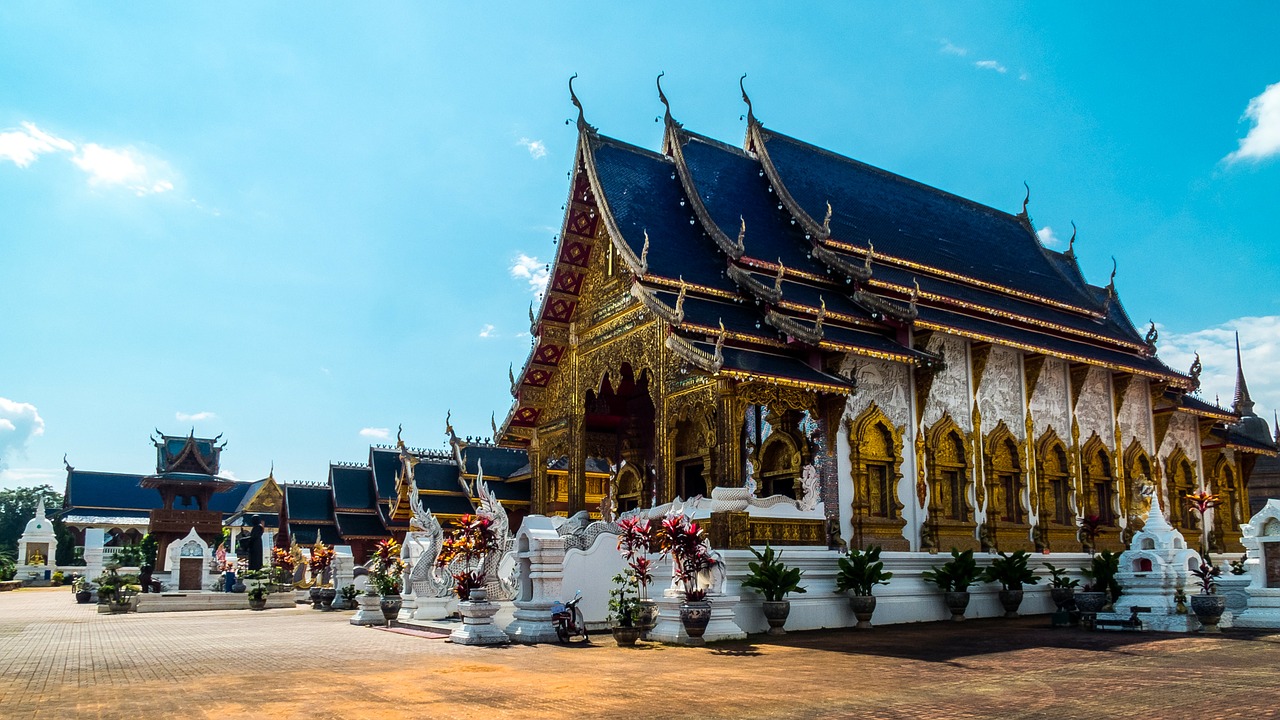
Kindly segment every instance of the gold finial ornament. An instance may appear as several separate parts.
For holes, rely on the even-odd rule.
[[[774,289],[775,293],[780,293],[782,285],[783,278],[785,274],[785,266],[780,258],[778,258],[778,270],[775,278]]]
[[[740,229],[737,240],[737,248],[740,253],[745,252],[744,238],[746,230],[745,219],[740,214]]]
[[[830,235],[830,222],[832,218],[833,212],[831,203],[827,200],[826,205],[826,214],[822,224],[824,235]]]

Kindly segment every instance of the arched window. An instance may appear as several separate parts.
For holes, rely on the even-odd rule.
[[[1041,509],[1040,522],[1063,526],[1074,526],[1075,517],[1071,505],[1071,489],[1070,466],[1065,445],[1051,430],[1040,441],[1039,450],[1041,493]]]
[[[1199,531],[1199,520],[1185,496],[1194,492],[1198,485],[1194,468],[1184,451],[1179,445],[1166,461],[1166,466],[1170,468],[1169,477],[1170,510],[1171,522],[1181,530],[1190,530]]]
[[[987,448],[987,460],[989,464],[987,470],[989,501],[988,512],[997,515],[1000,523],[1013,524],[1025,524],[1027,520],[1026,513],[1021,501],[1021,495],[1024,488],[1024,478],[1019,449],[1015,439],[1002,421],[989,436]]]
[[[773,495],[780,495],[792,498],[796,497],[796,484],[802,469],[802,459],[800,451],[795,442],[788,434],[781,432],[773,432],[765,442],[761,450],[761,460],[759,472],[760,495],[765,497]]]
[[[1102,525],[1115,526],[1117,522],[1114,506],[1114,477],[1111,458],[1107,449],[1095,433],[1085,445],[1083,452],[1083,476],[1088,508],[1091,514],[1097,515]]]
[[[971,522],[972,511],[967,498],[968,462],[963,433],[948,416],[938,422],[930,433],[932,441],[929,456],[933,480],[931,508],[936,517],[961,522]]]
[[[635,466],[627,465],[619,471],[616,479],[617,485],[616,503],[618,512],[625,512],[637,509],[641,506],[640,502],[643,483],[639,472]]]
[[[900,478],[901,446],[896,431],[887,417],[874,403],[857,418],[849,423],[850,437],[850,449],[854,478],[854,502],[855,514],[872,518],[895,519],[900,517],[900,506],[897,499],[897,485]]]

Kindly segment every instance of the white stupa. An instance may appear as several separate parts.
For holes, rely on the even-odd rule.
[[[39,498],[34,516],[27,524],[18,542],[18,579],[25,579],[35,575],[38,580],[48,579],[44,574],[54,568],[57,545],[57,538],[51,521],[47,518],[43,498]]]

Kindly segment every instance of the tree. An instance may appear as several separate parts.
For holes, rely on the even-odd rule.
[[[48,484],[34,487],[0,490],[0,553],[6,553],[16,557],[18,541],[25,529],[27,523],[34,515],[38,499],[43,498],[46,510],[50,512],[61,507],[63,503],[63,497]],[[74,540],[61,521],[55,520],[52,523],[58,542],[57,556],[54,561],[58,564],[70,564],[74,558]]]

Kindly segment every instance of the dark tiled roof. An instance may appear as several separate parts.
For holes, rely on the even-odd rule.
[[[476,444],[469,446],[462,450],[463,459],[466,465],[466,474],[473,475],[477,473],[481,462],[486,477],[494,477],[503,478],[522,466],[527,464],[527,453],[523,450],[496,447]]]
[[[391,537],[390,533],[383,524],[378,514],[358,514],[337,512],[335,516],[336,525],[341,535],[345,538]]]
[[[209,509],[218,511],[228,515],[237,511],[242,501],[247,497],[250,488],[255,483],[237,482],[229,489],[223,492],[213,494],[210,500]]]
[[[284,502],[289,523],[326,522],[332,522],[333,516],[332,494],[328,486],[284,485]]]
[[[373,509],[376,502],[373,490],[373,479],[371,469],[367,468],[331,465],[329,470],[330,478],[330,483],[333,489],[335,507],[339,508],[362,509]]]
[[[304,546],[314,545],[318,534],[321,540],[327,545],[338,545],[345,544],[333,523],[324,525],[291,525],[290,530],[294,540]]]
[[[1046,256],[1034,234],[1019,218],[771,131],[763,131],[767,152],[791,196],[812,218],[824,218],[828,201],[832,205],[831,236],[861,246],[873,241],[877,251],[947,271],[1091,310],[1093,303]]]
[[[72,470],[68,474],[64,506],[70,508],[98,508],[122,510],[149,510],[161,508],[162,502],[159,492],[153,488],[144,488],[139,485],[143,475],[106,473]]]
[[[458,471],[455,464],[438,461],[425,461],[418,464],[415,468],[414,474],[415,484],[419,490],[461,491],[461,487],[458,481]]]
[[[396,476],[400,469],[399,450],[376,447],[371,447],[369,463],[372,470],[374,483],[379,499],[389,499],[396,494]]]

